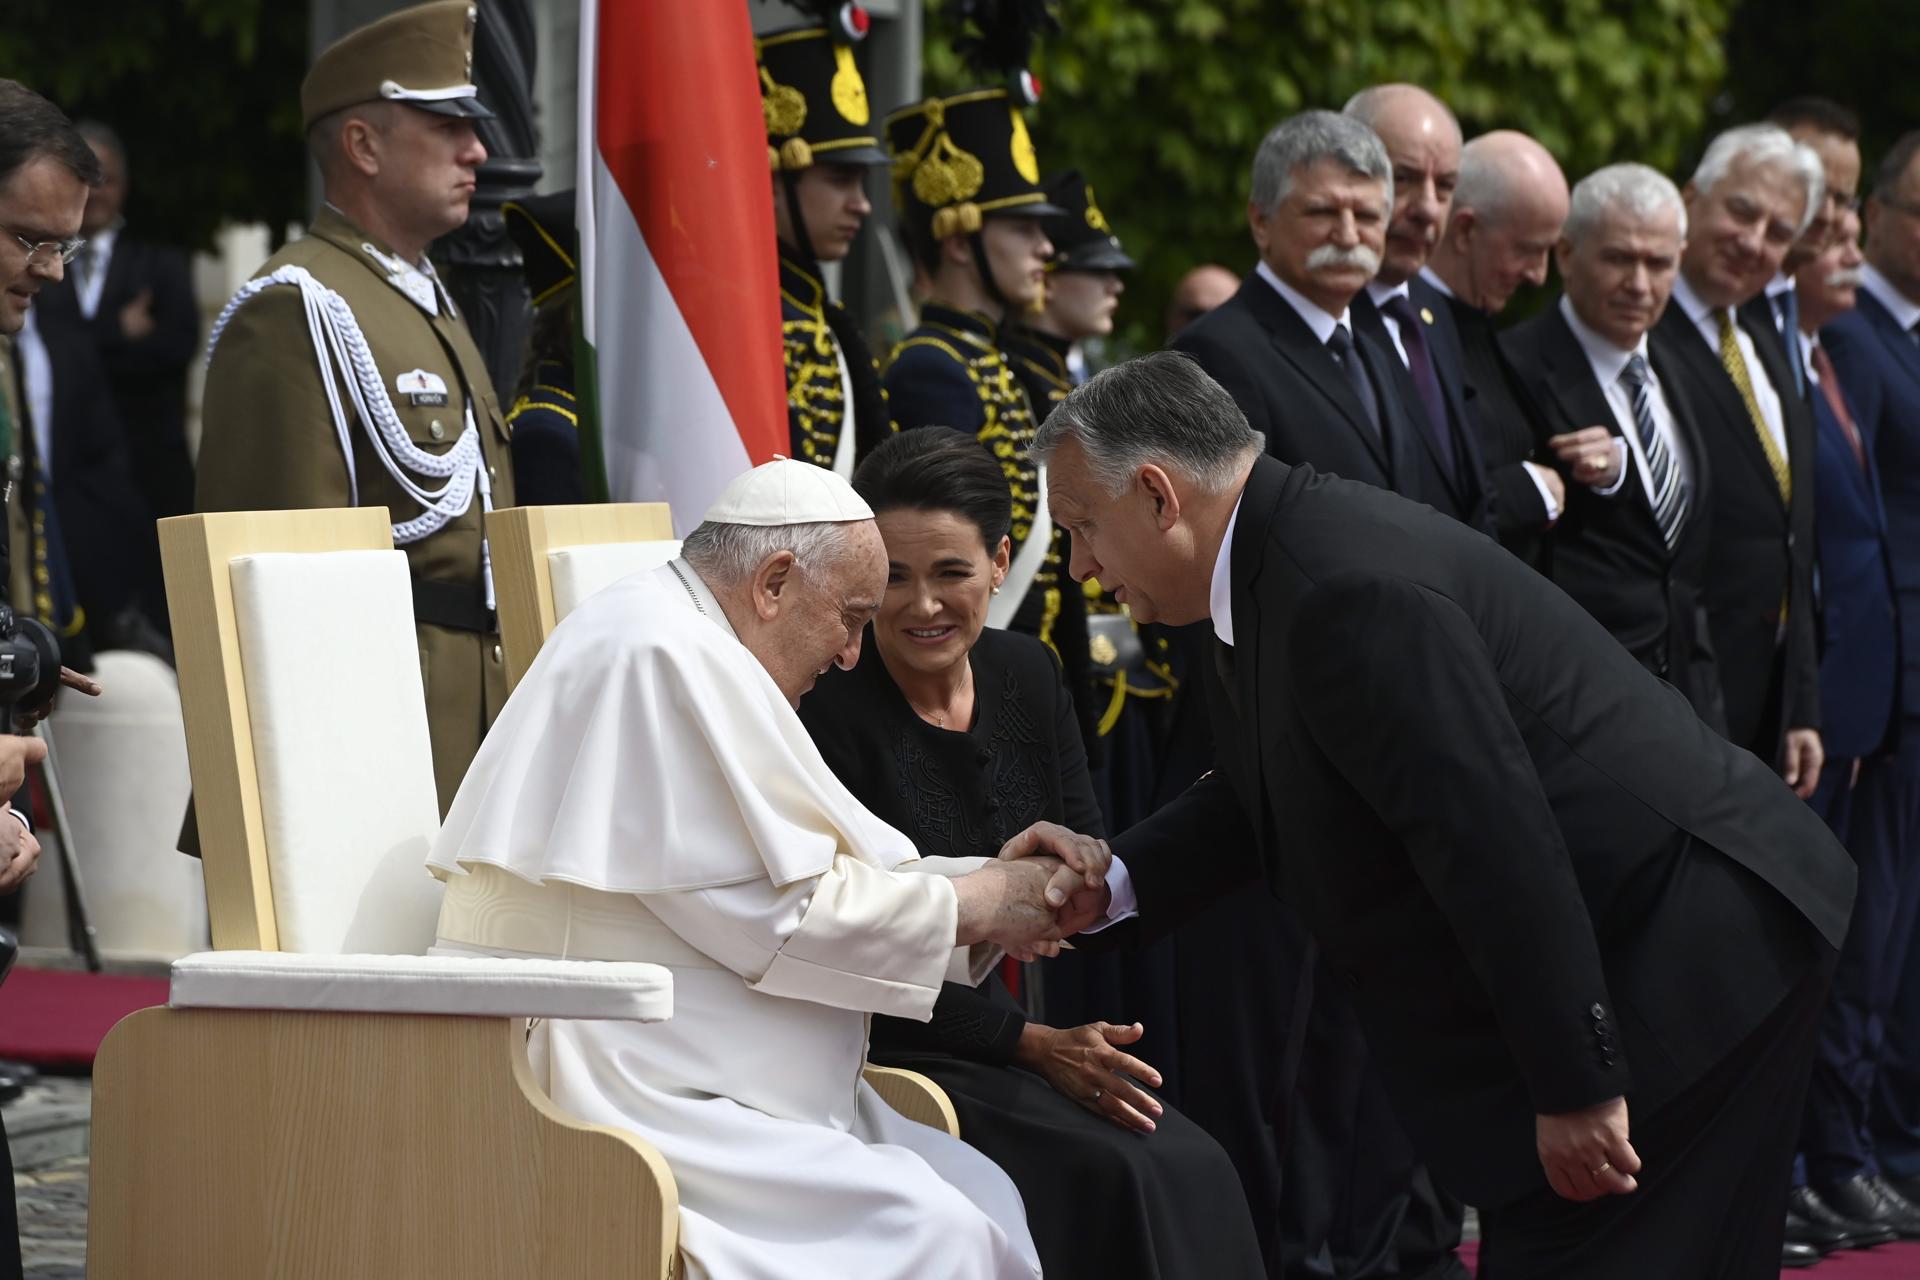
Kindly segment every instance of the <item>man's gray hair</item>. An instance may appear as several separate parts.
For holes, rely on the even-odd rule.
[[[1761,123],[1738,126],[1724,131],[1712,140],[1691,177],[1690,183],[1698,193],[1707,194],[1724,178],[1735,162],[1744,159],[1754,165],[1785,168],[1801,180],[1805,193],[1805,206],[1796,234],[1805,230],[1818,212],[1825,195],[1824,167],[1817,153],[1777,125]]]
[[[846,549],[851,522],[823,522],[778,526],[743,525],[708,521],[698,526],[683,541],[681,555],[709,584],[732,585],[749,577],[769,558],[782,550],[791,551],[802,574],[817,574],[837,561]]]
[[[1680,238],[1684,241],[1688,224],[1684,201],[1678,188],[1664,174],[1642,163],[1626,162],[1603,167],[1584,177],[1571,191],[1569,212],[1562,234],[1570,245],[1577,246],[1596,229],[1607,212],[1618,210],[1640,219],[1649,219],[1669,211],[1674,214]]]
[[[1459,174],[1452,204],[1453,212],[1471,211],[1484,223],[1497,222],[1506,210],[1513,185],[1511,173],[1487,147],[1476,147],[1472,141],[1463,146]]]
[[[1111,495],[1124,492],[1144,465],[1155,464],[1191,479],[1200,491],[1211,494],[1223,492],[1232,484],[1248,452],[1264,449],[1264,435],[1252,429],[1233,397],[1184,352],[1158,352],[1122,362],[1096,375],[1059,402],[1037,432],[1031,451],[1044,464],[1069,437],[1079,443],[1094,479]]]
[[[1288,196],[1296,173],[1323,159],[1336,159],[1351,171],[1384,183],[1386,205],[1391,208],[1393,198],[1391,165],[1383,143],[1370,127],[1352,117],[1324,110],[1308,110],[1283,120],[1268,133],[1259,146],[1252,165],[1250,201],[1269,214]]]

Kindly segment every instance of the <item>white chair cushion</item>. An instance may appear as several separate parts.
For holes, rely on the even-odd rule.
[[[555,549],[548,553],[556,622],[562,620],[588,596],[631,574],[657,568],[678,556],[681,544],[679,540],[662,540],[578,545]]]
[[[321,553],[268,553],[235,558],[231,575],[280,946],[286,951],[422,954],[434,941],[441,891],[424,866],[439,820],[406,557],[399,551],[356,550]]]
[[[671,1017],[673,993],[671,970],[647,963],[453,956],[321,955],[250,951],[216,951],[188,955],[173,963],[169,1004],[173,1007],[530,1017],[662,1021]]]

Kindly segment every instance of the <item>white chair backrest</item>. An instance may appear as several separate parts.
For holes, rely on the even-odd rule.
[[[280,950],[301,952],[420,954],[434,941],[442,889],[424,867],[439,820],[406,557],[393,550],[350,550],[319,553],[263,553],[233,558],[230,572]]]
[[[555,622],[561,621],[588,596],[631,574],[660,567],[677,556],[681,545],[680,540],[660,540],[585,544],[556,548],[549,555]]]

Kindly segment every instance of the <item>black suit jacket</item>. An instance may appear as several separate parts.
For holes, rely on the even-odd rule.
[[[1416,433],[1422,429],[1407,417],[1391,379],[1399,364],[1397,355],[1356,330],[1356,346],[1366,364],[1381,412],[1384,440],[1368,425],[1363,407],[1328,350],[1289,303],[1257,272],[1249,273],[1236,295],[1183,330],[1172,346],[1195,357],[1207,373],[1230,392],[1254,429],[1265,433],[1267,453],[1286,463],[1310,463],[1318,470],[1376,486],[1446,509],[1446,497],[1433,492],[1437,479]]]
[[[1824,826],[1763,764],[1706,727],[1675,691],[1650,676],[1566,594],[1485,538],[1389,494],[1261,458],[1243,491],[1231,552],[1232,668],[1208,682],[1218,748],[1216,772],[1113,842],[1138,891],[1141,935],[1166,929],[1209,900],[1261,873],[1312,929],[1326,962],[1348,979],[1377,1064],[1407,1128],[1442,1184],[1474,1204],[1499,1205],[1542,1188],[1533,1118],[1627,1095],[1638,1123],[1729,1054],[1844,936],[1855,882],[1851,860]]]
[[[1494,534],[1494,518],[1476,432],[1471,425],[1461,349],[1441,295],[1417,279],[1409,285],[1412,305],[1425,323],[1428,349],[1434,364],[1455,449],[1452,460],[1444,459],[1440,436],[1433,430],[1407,365],[1400,360],[1384,318],[1364,289],[1351,303],[1351,321],[1388,357],[1391,386],[1420,443],[1421,488],[1434,508],[1488,534]]]
[[[1704,589],[1730,739],[1775,762],[1785,729],[1820,726],[1818,660],[1812,585],[1815,505],[1814,430],[1810,405],[1794,392],[1790,367],[1777,330],[1769,320],[1742,314],[1738,321],[1751,337],[1765,374],[1781,397],[1792,487],[1792,505],[1783,503],[1750,414],[1721,362],[1676,301],[1669,304],[1650,338],[1665,381],[1678,382],[1695,415],[1714,485],[1710,545]],[[1786,635],[1780,638],[1781,602],[1788,606]]]
[[[200,344],[200,316],[185,252],[132,238],[123,230],[116,238],[97,309],[90,319],[81,314],[72,267],[60,284],[46,288],[35,304],[43,329],[72,328],[84,332],[92,342],[108,380],[115,409],[123,429],[135,478],[156,518],[192,512],[193,468],[185,440],[187,372]],[[121,329],[120,312],[144,290],[152,294],[153,333],[130,340]]]
[[[1545,500],[1525,464],[1529,461],[1551,463],[1544,444],[1550,432],[1540,409],[1503,350],[1492,316],[1454,296],[1445,298],[1450,330],[1458,340],[1467,388],[1467,412],[1475,430],[1490,493],[1496,536],[1509,550],[1543,572],[1550,572],[1552,543]]]
[[[1702,437],[1669,356],[1656,349],[1650,361],[1686,456],[1689,508],[1675,548],[1667,548],[1631,452],[1623,484],[1608,497],[1566,476],[1567,510],[1554,531],[1553,580],[1593,614],[1649,671],[1679,688],[1706,722],[1724,732],[1725,715],[1703,598],[1711,529],[1712,471]],[[1554,435],[1603,424],[1618,438],[1622,430],[1583,349],[1557,304],[1506,334],[1503,341]]]

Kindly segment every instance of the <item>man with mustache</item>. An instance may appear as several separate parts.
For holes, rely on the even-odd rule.
[[[1325,1275],[1325,1258],[1339,1257],[1342,1277],[1463,1274],[1451,1254],[1459,1235],[1379,1095],[1358,1023],[1343,990],[1319,977],[1314,946],[1288,907],[1259,895],[1240,895],[1212,906],[1178,937],[1182,967],[1202,973],[1254,973],[1258,980],[1181,990],[1183,1021],[1202,1029],[1181,1057],[1183,1105],[1228,1151],[1239,1169],[1272,1276]],[[1409,409],[1415,401],[1406,367],[1384,330],[1372,337],[1358,324],[1356,300],[1382,265],[1396,182],[1388,149],[1367,125],[1345,114],[1310,110],[1282,121],[1265,137],[1253,161],[1247,219],[1260,260],[1233,297],[1183,330],[1173,343],[1226,388],[1274,457],[1401,493],[1444,511],[1459,511],[1436,463],[1435,436]],[[1412,1196],[1421,1195],[1403,1258],[1395,1222],[1407,1222]],[[1443,140],[1440,173],[1457,163],[1457,133]]]
[[[1344,113],[1372,128],[1386,148],[1392,166],[1393,204],[1379,272],[1353,300],[1353,313],[1360,330],[1397,355],[1399,367],[1389,369],[1399,399],[1418,430],[1422,461],[1430,471],[1426,482],[1437,509],[1492,534],[1493,515],[1477,431],[1468,417],[1463,348],[1441,294],[1419,276],[1447,226],[1460,175],[1463,137],[1452,112],[1429,92],[1411,84],[1387,84],[1364,89],[1345,104]]]
[[[396,542],[408,554],[438,796],[443,813],[507,692],[482,528],[484,511],[514,505],[508,439],[495,389],[466,325],[426,256],[431,242],[464,224],[484,149],[474,120],[492,117],[471,82],[475,9],[463,0],[442,0],[393,13],[340,39],[320,54],[301,86],[301,112],[326,199],[307,236],[271,257],[225,308],[210,338],[195,505],[201,511],[387,506]]]
[[[1813,794],[1823,762],[1812,586],[1814,491],[1812,410],[1795,390],[1791,362],[1772,323],[1739,312],[1741,305],[1760,294],[1822,203],[1825,183],[1818,157],[1775,125],[1730,128],[1712,141],[1685,190],[1689,230],[1670,304],[1653,333],[1655,356],[1672,364],[1684,394],[1699,416],[1707,467],[1714,481],[1705,599],[1730,738],[1773,765],[1802,798]],[[1596,451],[1580,458],[1573,478],[1583,481],[1605,465]]]

